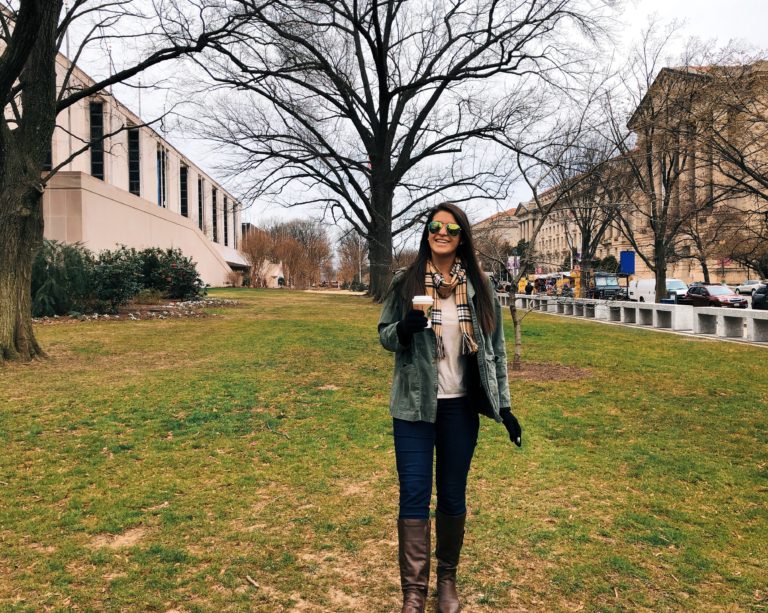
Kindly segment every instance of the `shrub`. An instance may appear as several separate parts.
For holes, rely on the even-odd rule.
[[[119,306],[124,305],[141,290],[141,261],[135,249],[122,246],[118,249],[113,251],[106,250],[99,253],[98,260],[94,268],[94,289],[95,309],[99,312],[116,312]]]
[[[140,251],[122,245],[119,249],[101,251],[97,259],[80,244],[69,245],[55,241],[45,240],[34,261],[32,285],[33,313],[34,317],[93,312],[112,313],[142,292],[140,299],[143,303],[156,302],[164,298],[191,300],[198,299],[206,293],[204,284],[197,272],[195,264],[178,249],[151,248]]]
[[[32,277],[32,311],[34,317],[64,315],[73,312],[81,312],[88,309],[93,289],[93,271],[95,263],[92,254],[79,243],[66,244],[53,240],[45,239],[33,262]]]
[[[143,250],[140,254],[142,261],[142,280],[144,287],[161,291],[166,298],[186,300],[195,300],[205,295],[205,286],[197,271],[195,263],[177,248],[171,248],[164,250],[153,248]]]

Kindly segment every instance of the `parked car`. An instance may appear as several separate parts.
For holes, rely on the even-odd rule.
[[[748,300],[738,295],[726,286],[720,285],[699,285],[690,287],[688,291],[679,301],[682,304],[688,304],[696,307],[713,306],[724,307],[747,308],[748,304]]]
[[[742,283],[735,288],[735,292],[738,294],[752,294],[761,284],[761,280],[747,280]]]
[[[757,287],[752,294],[752,309],[768,310],[768,284],[764,284]]]
[[[590,282],[588,293],[589,298],[617,300],[623,300],[627,298],[626,289],[620,286],[618,275],[604,272],[595,272]]]
[[[652,303],[655,302],[655,279],[652,278],[648,279],[640,279],[634,280],[629,283],[628,295],[630,301],[648,302]],[[666,287],[668,296],[672,297],[679,296],[684,296],[689,288],[682,280],[670,278],[666,280]]]

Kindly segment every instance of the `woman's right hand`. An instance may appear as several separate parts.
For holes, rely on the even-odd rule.
[[[412,309],[405,316],[397,325],[397,333],[401,344],[406,345],[410,344],[413,334],[421,332],[427,327],[428,321],[423,311]]]

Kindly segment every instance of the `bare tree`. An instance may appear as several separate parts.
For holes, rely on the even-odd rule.
[[[709,129],[700,132],[700,147],[708,153],[714,167],[712,180],[720,190],[729,192],[732,202],[726,215],[730,222],[729,226],[738,228],[736,235],[726,241],[732,252],[721,257],[729,257],[768,277],[768,151],[768,62],[764,53],[757,54],[727,49],[718,65],[709,67],[704,75],[709,103],[701,114]]]
[[[369,271],[368,258],[368,244],[365,238],[356,233],[353,229],[349,229],[342,237],[339,242],[337,252],[339,263],[339,280],[347,284],[356,281],[359,283],[363,283]]]
[[[273,237],[269,232],[263,229],[255,227],[251,227],[245,232],[240,245],[240,250],[245,256],[251,268],[250,273],[251,286],[260,287],[266,287],[268,281],[265,275],[269,272],[268,264],[274,260],[275,256],[275,249]]]
[[[758,227],[748,223],[748,216],[742,211],[727,204],[723,204],[713,210],[700,213],[685,220],[680,229],[681,237],[687,242],[680,249],[680,258],[695,260],[701,267],[705,283],[711,283],[710,266],[711,262],[732,259],[745,263],[744,259],[739,257],[753,250],[744,247],[756,247],[748,238],[749,226]]]
[[[607,2],[600,0],[478,0],[469,3],[440,0],[430,3],[397,0],[287,0],[263,3],[252,0],[230,0],[248,19],[228,43],[216,46],[217,57],[209,56],[200,65],[212,82],[227,88],[227,98],[213,109],[206,134],[241,151],[230,167],[236,173],[249,176],[251,194],[279,198],[287,205],[318,203],[336,220],[344,220],[369,242],[372,295],[379,300],[386,290],[392,270],[393,238],[420,221],[425,206],[439,198],[460,202],[475,198],[503,198],[512,178],[504,156],[490,156],[487,147],[473,155],[474,147],[522,123],[529,88],[568,72],[585,53],[582,42],[597,35]],[[246,94],[233,100],[232,88]]]
[[[627,176],[621,164],[621,160],[616,158],[612,143],[600,137],[598,133],[586,134],[553,171],[562,192],[561,203],[551,216],[564,223],[569,249],[580,254],[582,292],[588,287],[591,265],[607,231],[616,222],[619,200],[623,195]],[[574,237],[570,235],[570,226],[574,227]]]
[[[287,285],[303,288],[319,284],[324,267],[332,258],[332,251],[326,231],[318,222],[310,220],[294,220],[286,222],[275,223],[268,230],[273,239],[274,251],[274,258],[283,263]]]
[[[65,11],[60,0],[10,0],[0,7],[0,98],[4,107],[0,119],[0,361],[17,359],[28,360],[44,354],[34,336],[31,318],[31,274],[33,257],[43,240],[42,193],[54,172],[43,172],[58,114],[85,100],[158,64],[198,52],[232,26],[236,18],[213,10],[204,12],[196,0],[182,10],[177,3],[155,3],[159,11],[142,13],[133,1],[121,0],[73,0]],[[92,83],[81,83],[70,68],[57,82],[56,63],[57,54],[74,25],[85,20],[90,25],[77,37],[72,59],[76,62],[88,48],[105,44],[109,38],[143,47],[143,51],[129,57],[108,76]],[[123,24],[131,21],[142,26],[131,29]]]
[[[621,79],[621,87],[613,88],[606,98],[606,112],[608,123],[608,137],[618,152],[629,178],[626,182],[618,217],[622,231],[638,255],[656,276],[656,300],[666,297],[666,277],[668,265],[680,257],[681,230],[684,225],[728,196],[727,190],[714,189],[711,179],[712,168],[711,159],[699,150],[700,131],[708,128],[699,121],[702,105],[707,106],[705,79],[700,70],[692,66],[691,56],[684,56],[675,68],[662,67],[665,52],[674,30],[660,34],[654,23],[644,31],[640,44],[633,50],[628,67]]]

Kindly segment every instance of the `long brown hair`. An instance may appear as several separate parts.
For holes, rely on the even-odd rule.
[[[482,329],[485,334],[489,334],[496,328],[495,311],[489,283],[482,271],[475,252],[469,221],[463,210],[453,203],[448,202],[438,205],[429,211],[424,227],[416,259],[411,264],[405,271],[403,280],[399,288],[399,294],[405,305],[409,304],[415,295],[423,295],[425,291],[426,262],[431,259],[431,251],[428,240],[428,225],[440,210],[452,214],[461,228],[461,237],[456,254],[461,260],[468,278],[475,290],[476,298],[476,309],[478,320]]]

